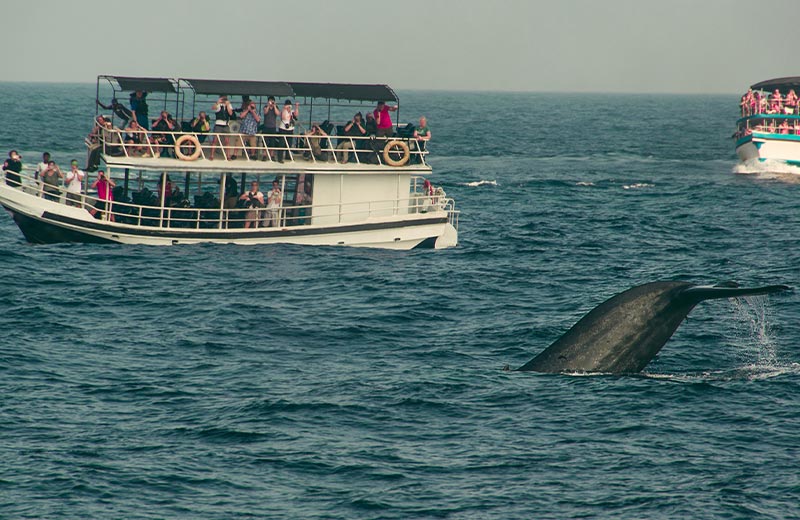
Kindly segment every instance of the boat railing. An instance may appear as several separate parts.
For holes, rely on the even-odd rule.
[[[265,133],[254,134],[205,132],[201,133],[177,131],[169,132],[96,127],[86,140],[90,148],[100,148],[106,155],[142,158],[167,157],[180,159],[188,162],[200,159],[210,159],[276,162],[295,162],[299,161],[344,164],[349,162],[396,166],[425,164],[427,153],[425,142],[408,136],[378,137],[372,136],[353,136]]]
[[[308,225],[356,224],[374,218],[382,218],[437,211],[447,211],[449,222],[457,228],[458,218],[454,200],[442,195],[431,196],[415,193],[403,198],[318,205],[297,205],[284,203],[277,207],[229,207],[214,197],[213,202],[206,207],[191,206],[186,197],[163,204],[155,194],[156,205],[138,204],[120,200],[107,201],[91,193],[69,193],[65,187],[46,184],[34,178],[27,170],[21,174],[23,191],[51,201],[85,209],[97,219],[135,226],[163,228],[204,229],[259,228],[270,227],[283,228]],[[199,193],[194,200],[203,199]]]
[[[750,135],[754,132],[765,133],[780,135],[800,135],[800,116],[790,115],[766,114],[762,114],[747,117],[740,119],[737,124],[737,130],[733,137],[737,139]]]

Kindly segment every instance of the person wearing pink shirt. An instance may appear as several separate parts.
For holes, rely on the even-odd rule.
[[[398,106],[396,105],[392,106],[388,105],[383,101],[379,101],[376,108],[373,112],[377,125],[377,137],[391,137],[394,133],[392,120],[389,112],[398,111]]]
[[[98,170],[97,178],[90,187],[97,190],[98,200],[96,204],[96,211],[91,213],[94,217],[99,210],[101,217],[106,210],[109,210],[108,220],[114,221],[114,215],[110,212],[113,199],[113,194],[112,190],[116,186],[113,180],[106,177],[103,170]]]

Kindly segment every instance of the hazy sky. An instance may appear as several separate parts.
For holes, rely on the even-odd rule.
[[[300,0],[286,3],[263,0],[79,0],[3,0],[3,44],[0,48],[0,81],[93,82],[98,74],[138,76],[374,83],[387,83],[397,89],[435,89],[618,92],[739,93],[758,80],[800,74],[800,54],[795,37],[800,19],[800,0],[747,1],[741,0],[503,0],[485,1],[403,0],[396,2],[361,0]]]

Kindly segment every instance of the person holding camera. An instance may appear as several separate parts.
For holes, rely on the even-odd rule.
[[[170,148],[165,148],[174,145],[174,137],[172,132],[176,131],[177,123],[167,111],[161,111],[158,119],[153,122],[152,130],[153,142],[156,146],[156,152],[158,156],[162,156],[164,151],[169,152]]]
[[[323,139],[328,137],[328,134],[321,128],[319,124],[314,123],[310,131],[305,134],[306,139],[311,150],[310,154],[318,160],[325,161],[327,160],[328,156],[327,152],[322,150],[323,144],[324,142],[327,149],[327,141],[323,141]],[[304,156],[308,155],[310,153],[305,151]]]
[[[252,225],[254,227],[258,227],[258,208],[264,207],[264,194],[259,189],[259,185],[257,181],[252,181],[250,190],[242,194],[239,198],[245,208],[249,209],[246,214],[246,218],[244,227],[247,229]]]
[[[278,129],[278,133],[284,136],[289,135],[293,135],[294,131],[294,123],[299,116],[299,103],[293,106],[291,100],[287,99],[284,104],[280,117],[281,121]],[[284,157],[288,155],[288,151],[287,148],[293,147],[293,139],[286,137],[285,136],[279,146],[284,148],[278,152],[278,162],[284,162]]]
[[[221,96],[216,103],[212,105],[212,110],[215,114],[215,119],[213,131],[216,134],[225,134],[230,133],[229,123],[234,114],[233,107],[226,96]],[[211,142],[212,146],[209,159],[213,161],[215,152],[215,145],[219,145],[220,147],[224,147],[224,154],[226,157],[230,156],[228,147],[229,139],[227,136],[215,135]]]
[[[47,200],[58,202],[60,197],[60,179],[64,179],[64,174],[53,160],[49,160],[47,169],[41,174],[42,192],[41,196]]]
[[[273,180],[272,184],[272,188],[267,195],[267,214],[266,227],[279,227],[280,223],[280,208],[282,204],[283,196],[281,189],[280,189],[278,180]]]
[[[373,112],[377,126],[377,137],[392,137],[394,132],[393,125],[389,112],[397,111],[399,107],[398,105],[389,106],[383,101],[378,101],[376,108]]]
[[[366,126],[363,120],[362,112],[358,111],[354,116],[353,119],[346,124],[343,129],[343,135],[345,138],[337,145],[337,149],[342,151],[337,153],[338,162],[345,163],[349,162],[349,151],[363,146],[364,141],[361,140],[347,139],[347,137],[365,137],[367,134]]]
[[[239,116],[241,120],[240,133],[244,135],[243,139],[247,148],[246,152],[251,159],[257,159],[258,152],[256,148],[257,140],[256,136],[261,118],[259,114],[254,101],[250,101],[248,105],[243,109]]]
[[[277,120],[281,113],[276,104],[274,96],[269,96],[267,104],[263,107],[263,133],[267,134],[271,134],[271,136],[267,138],[267,147],[275,147],[277,144],[277,138],[273,136],[277,133]],[[275,160],[275,150],[270,150],[270,156],[272,160]],[[266,153],[262,158],[262,160],[266,160]]]
[[[113,213],[111,213],[113,198],[113,189],[116,185],[113,180],[105,176],[104,170],[98,170],[97,177],[91,186],[92,189],[96,189],[98,201],[95,205],[95,211],[90,212],[97,218],[97,213],[100,212],[100,218],[105,220],[105,212],[109,211],[107,220],[115,221]]]
[[[7,185],[15,187],[20,187],[22,184],[20,173],[22,169],[22,161],[21,163],[22,156],[18,154],[16,150],[11,150],[8,155],[8,157],[5,161],[2,168],[5,173],[6,183]]]
[[[71,168],[69,172],[68,171],[65,178],[66,192],[66,201],[68,205],[80,207],[81,203],[81,193],[82,183],[85,176],[85,173],[78,168],[78,160],[73,159],[70,164]]]

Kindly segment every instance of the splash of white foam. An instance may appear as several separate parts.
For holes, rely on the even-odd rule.
[[[746,367],[757,369],[776,369],[779,365],[775,344],[769,324],[769,316],[766,296],[743,296],[732,300],[737,332],[736,346],[738,350],[737,355],[744,363]]]
[[[782,180],[790,182],[800,182],[800,167],[794,166],[781,161],[773,160],[767,160],[763,161],[753,160],[738,163],[731,169],[734,174],[751,175],[766,179],[773,179]]]
[[[498,184],[496,180],[481,180],[479,181],[475,181],[466,183],[462,183],[463,186],[476,187],[485,185],[494,186],[498,186]]]
[[[642,189],[654,187],[654,185],[653,184],[645,183],[634,183],[636,184],[627,185],[623,185],[623,189],[627,190],[636,189]]]
[[[586,181],[581,181],[576,183],[577,186],[595,186],[595,183]]]

